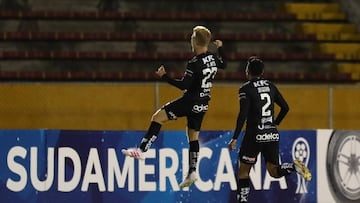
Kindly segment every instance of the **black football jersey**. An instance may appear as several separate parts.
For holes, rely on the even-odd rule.
[[[184,75],[181,79],[175,79],[169,78],[166,74],[162,78],[172,85],[184,91],[184,96],[189,97],[194,100],[205,99],[209,100],[211,96],[210,91],[213,81],[218,69],[225,69],[226,65],[222,48],[219,48],[219,56],[213,53],[209,52],[204,53],[193,57],[192,59],[188,61],[186,69]]]
[[[249,81],[245,83],[241,86],[239,90],[240,110],[237,121],[236,128],[234,134],[234,138],[237,138],[246,120],[246,131],[259,132],[269,132],[276,131],[276,125],[279,125],[282,120],[288,112],[289,108],[287,103],[275,85],[271,81],[264,79],[260,78],[256,78]],[[279,105],[281,109],[279,113],[275,119],[274,116],[274,106],[275,104]]]

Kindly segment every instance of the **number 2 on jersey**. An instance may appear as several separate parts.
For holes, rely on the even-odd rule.
[[[262,116],[271,116],[271,113],[270,109],[268,109],[271,103],[271,99],[269,94],[267,93],[262,93],[260,94],[261,100],[265,100],[265,104],[262,107]]]

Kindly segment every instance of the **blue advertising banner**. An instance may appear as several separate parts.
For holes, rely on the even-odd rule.
[[[232,131],[203,131],[200,135],[200,141],[201,149],[198,164],[198,181],[188,189],[180,190],[179,185],[188,170],[188,145],[185,131],[162,131],[148,152],[144,161],[140,161],[121,155],[121,149],[138,146],[144,131],[83,131],[61,130],[0,130],[0,202],[28,203],[47,202],[83,202],[110,203],[114,202],[139,203],[158,202],[171,203],[176,202],[181,203],[204,202],[225,203],[236,202],[236,191],[237,151],[229,151],[227,145],[232,135]],[[295,174],[279,179],[272,178],[266,171],[263,159],[259,159],[251,171],[252,191],[249,198],[253,202],[316,202],[317,198],[316,181],[316,130],[307,131],[280,131],[280,162],[290,162],[296,158],[301,159],[311,169],[313,176],[312,182],[307,183],[299,176]]]

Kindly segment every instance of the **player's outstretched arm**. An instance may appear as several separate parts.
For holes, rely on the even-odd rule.
[[[184,90],[188,88],[190,85],[192,81],[192,77],[187,74],[186,74],[180,79],[173,79],[169,77],[168,76],[166,72],[165,68],[162,64],[155,73],[161,78],[161,80],[165,81],[171,85],[172,85],[180,89],[180,90]]]

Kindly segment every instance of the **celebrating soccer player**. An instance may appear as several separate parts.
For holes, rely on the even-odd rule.
[[[197,180],[196,171],[197,162],[199,150],[199,145],[198,138],[204,116],[208,109],[208,105],[210,98],[210,91],[214,77],[219,69],[224,69],[226,65],[222,48],[223,42],[215,39],[214,43],[218,49],[218,55],[208,51],[208,47],[211,40],[211,32],[205,26],[197,26],[192,29],[191,43],[192,51],[196,54],[193,58],[189,60],[184,74],[181,79],[171,79],[166,73],[164,66],[160,66],[156,72],[161,79],[178,88],[185,91],[183,96],[166,104],[155,112],[152,117],[150,126],[147,132],[141,142],[140,148],[123,149],[122,153],[128,156],[140,159],[144,159],[144,154],[150,147],[157,137],[162,125],[169,120],[175,120],[180,117],[187,117],[187,133],[189,144],[189,169],[188,174],[184,180],[180,185],[180,188],[188,187]]]
[[[266,168],[271,176],[277,178],[288,175],[295,171],[302,175],[306,181],[311,181],[311,174],[308,168],[300,161],[296,160],[292,163],[284,163],[279,166],[279,134],[276,125],[279,125],[289,110],[287,103],[275,85],[268,80],[262,78],[264,70],[264,64],[262,60],[253,56],[248,59],[246,67],[246,74],[248,81],[241,86],[239,90],[239,96],[240,110],[237,119],[236,127],[232,138],[229,144],[230,151],[235,149],[237,139],[246,119],[246,130],[241,145],[238,157],[238,173],[237,182],[238,187],[237,196],[238,202],[247,202],[250,189],[250,180],[249,175],[251,167],[257,162],[257,155],[261,152],[266,162]],[[277,104],[281,108],[276,118],[274,118],[274,104]]]

